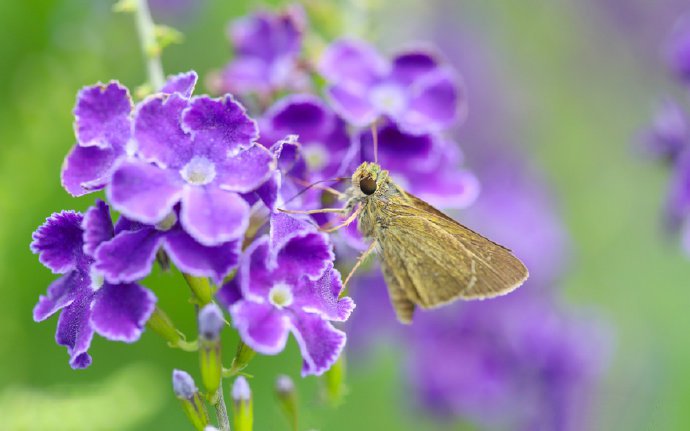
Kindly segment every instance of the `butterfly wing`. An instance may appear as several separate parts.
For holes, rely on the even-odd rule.
[[[399,299],[394,299],[393,292],[404,292],[407,301],[425,308],[433,308],[458,299],[483,299],[507,294],[522,284],[528,276],[527,268],[510,251],[462,225],[415,196],[405,193],[399,197],[400,202],[378,202],[381,219],[376,228],[375,236],[381,246],[381,254],[386,280],[396,282],[390,287],[392,300],[399,317],[411,318],[412,311],[406,311],[409,306]]]

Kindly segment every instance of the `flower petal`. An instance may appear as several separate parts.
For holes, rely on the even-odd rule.
[[[435,70],[439,67],[438,61],[432,53],[424,50],[411,50],[400,53],[393,58],[393,64],[390,78],[403,85],[409,85],[429,73]]]
[[[332,43],[323,54],[318,65],[319,72],[331,83],[336,84],[345,83],[353,85],[363,91],[381,77],[389,73],[390,65],[373,47],[362,41],[349,39],[342,39]]]
[[[256,189],[268,180],[276,168],[277,163],[272,153],[266,148],[259,144],[252,144],[250,147],[229,158],[218,167],[217,182],[222,189],[242,193],[246,193]]]
[[[229,308],[233,324],[237,329],[243,341],[254,350],[260,353],[268,355],[273,355],[281,352],[285,347],[289,331],[289,325],[287,316],[276,308],[269,304],[263,303],[258,303],[246,300],[241,300]]]
[[[197,276],[205,276],[212,277],[217,284],[221,284],[225,276],[229,274],[231,270],[237,266],[241,249],[241,240],[235,240],[211,247],[202,245],[178,226],[164,235],[164,247],[173,262],[182,271]]]
[[[73,302],[61,312],[56,333],[56,342],[60,345],[66,346],[70,357],[70,364],[73,369],[87,368],[91,363],[91,356],[87,353],[94,333],[90,321],[91,311],[92,293],[90,290],[82,292],[75,298]]]
[[[75,118],[75,131],[80,147],[91,147],[123,149],[130,139],[131,129],[130,113],[132,109],[132,102],[127,88],[115,81],[106,84],[99,84],[82,89],[77,96],[77,102],[74,110]]]
[[[371,103],[366,94],[366,90],[359,90],[343,85],[336,85],[327,88],[326,93],[328,100],[335,111],[351,124],[358,127],[362,127],[367,126],[375,121],[379,114]]]
[[[307,312],[319,314],[329,320],[346,321],[356,306],[350,297],[339,298],[340,294],[343,288],[340,273],[333,268],[331,264],[321,277],[315,281],[310,280],[307,278],[302,278],[297,286],[293,291],[294,299],[293,307],[298,307]]]
[[[250,146],[258,137],[258,128],[255,121],[248,116],[243,106],[236,101],[229,94],[220,99],[212,99],[205,96],[194,98],[189,107],[183,114],[182,119],[183,128],[192,135],[195,155],[203,155],[216,162],[223,161],[229,152],[235,152]]]
[[[217,297],[221,304],[228,308],[237,302],[243,299],[239,283],[238,277],[231,278],[231,280],[224,284],[222,286],[217,293]]]
[[[38,254],[40,262],[55,273],[65,273],[79,266],[83,260],[83,244],[81,223],[83,218],[82,214],[72,211],[63,211],[51,215],[32,235],[31,250],[34,254]]]
[[[186,231],[202,244],[209,246],[216,245],[239,238],[243,235],[249,225],[249,206],[238,194],[222,190],[215,187],[190,187],[185,188],[181,213],[181,222]]]
[[[105,283],[96,293],[92,309],[91,322],[94,329],[97,333],[107,339],[114,341],[133,342],[139,339],[144,327],[154,310],[156,302],[156,297],[151,291],[137,284],[113,284]]]
[[[262,142],[272,143],[282,139],[288,135],[298,135],[300,143],[320,141],[335,127],[335,116],[321,100],[316,96],[308,94],[293,94],[283,98],[271,106],[265,114],[261,123]]]
[[[90,256],[94,256],[97,247],[102,243],[113,238],[114,232],[113,225],[108,206],[103,200],[97,200],[95,205],[88,209],[85,214],[82,222],[84,246],[83,248],[85,253]]]
[[[278,252],[277,259],[278,272],[285,275],[296,274],[318,280],[329,265],[335,259],[328,236],[323,233],[317,232],[313,232],[296,236],[287,241],[284,247]]]
[[[87,147],[83,147],[79,145],[75,145],[70,151],[64,160],[61,172],[61,182],[66,191],[73,196],[80,196],[103,188],[109,180],[113,165],[120,155],[125,153],[111,148]]]
[[[270,220],[270,229],[269,234],[271,250],[276,253],[280,251],[292,238],[309,233],[316,232],[316,226],[304,218],[299,218],[295,216],[280,212],[271,215]]]
[[[179,93],[174,93],[170,95],[159,95],[150,96],[139,104],[135,113],[134,126],[134,137],[138,145],[138,153],[144,159],[155,163],[162,167],[181,168],[193,155],[193,148],[190,135],[186,134],[181,125],[182,112],[189,106],[189,100]]]
[[[198,74],[194,71],[188,71],[190,72],[180,73],[176,75],[169,76],[168,79],[164,85],[160,90],[161,93],[169,94],[178,93],[184,97],[188,98],[191,97],[198,79]]]
[[[160,244],[162,240],[162,234],[153,227],[144,227],[138,230],[124,231],[120,232],[112,239],[102,244],[98,249],[95,256],[96,260],[95,267],[111,283],[130,282],[141,279],[150,273]]]
[[[336,361],[341,353],[346,341],[346,337],[345,333],[335,328],[318,314],[306,313],[296,313],[291,316],[290,322],[292,332],[296,339],[301,351],[303,359],[302,376],[313,375],[320,375],[331,367]]]
[[[108,199],[113,207],[127,217],[143,223],[153,224],[160,221],[171,212],[173,207],[182,197],[184,184],[178,172],[167,170],[139,161],[126,161],[119,166],[113,174],[111,183],[107,190]]]
[[[46,296],[41,295],[38,302],[33,310],[33,319],[37,322],[45,320],[59,310],[69,306],[76,298],[84,293],[90,284],[90,278],[82,272],[74,270],[55,280],[49,285]]]
[[[267,260],[269,253],[268,235],[263,235],[250,244],[242,254],[240,258],[240,267],[238,271],[239,286],[243,296],[247,299],[259,302],[265,301],[268,297],[268,292],[275,282],[285,282],[285,280],[276,278],[271,270],[267,268]],[[293,279],[297,278],[294,274]]]
[[[447,68],[441,68],[417,81],[414,86],[410,89],[412,94],[408,110],[399,118],[401,127],[411,133],[420,133],[438,131],[448,127],[466,111],[465,100],[462,85],[458,82],[458,78]]]

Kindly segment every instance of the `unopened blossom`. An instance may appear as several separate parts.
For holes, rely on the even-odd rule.
[[[77,143],[66,157],[62,169],[62,183],[66,190],[75,197],[104,188],[110,179],[114,167],[121,158],[134,155],[137,145],[132,139],[132,117],[133,104],[128,89],[115,80],[105,84],[98,84],[84,88],[78,93],[76,105],[74,109],[75,121],[74,126]],[[165,94],[178,93],[186,97],[190,96],[196,83],[197,75],[193,71],[169,77],[160,92]]]
[[[357,126],[367,126],[382,117],[390,118],[408,133],[424,133],[437,131],[447,128],[464,113],[465,96],[459,79],[451,68],[437,59],[435,55],[423,50],[409,50],[398,54],[390,60],[385,59],[373,47],[360,40],[341,39],[328,46],[320,61],[318,69],[328,82],[327,95],[334,109],[349,122]]]
[[[304,12],[300,6],[293,5],[280,12],[263,10],[235,21],[229,26],[228,35],[236,56],[221,73],[219,85],[222,91],[240,95],[254,93],[265,96],[279,90],[304,88],[308,86],[307,76],[300,68],[299,63],[305,20]]]
[[[156,299],[152,292],[136,283],[109,283],[94,269],[92,253],[102,241],[112,235],[113,229],[107,206],[100,202],[85,214],[69,211],[54,214],[34,232],[31,248],[45,266],[61,276],[49,286],[45,296],[41,296],[33,312],[34,321],[42,321],[60,311],[56,335],[57,344],[66,346],[70,357],[70,365],[74,368],[87,368],[92,360],[88,352],[94,332],[109,340],[131,342],[137,341],[143,330],[144,325],[154,310]]]
[[[155,225],[148,225],[132,221],[122,217],[116,225],[114,236],[103,243],[94,254],[96,268],[111,282],[128,282],[143,278],[150,273],[159,248],[164,250],[176,267],[187,274],[211,277],[218,283],[237,265],[241,244],[241,240],[233,240],[212,246],[203,245],[188,234],[182,227],[178,219],[178,211],[172,211],[167,218]]]
[[[248,225],[249,205],[240,194],[253,191],[269,178],[276,163],[267,149],[254,142],[258,132],[255,122],[246,115],[244,108],[229,95],[217,100],[204,96],[188,99],[176,93],[170,95],[155,95],[140,104],[134,118],[134,137],[138,145],[138,159],[123,160],[114,172],[107,193],[111,204],[129,219],[148,224],[160,223],[169,216],[176,204],[181,203],[179,215],[182,226],[196,241],[208,246],[214,246],[242,237]]]
[[[302,375],[323,373],[336,361],[345,343],[345,333],[333,327],[330,321],[346,321],[355,306],[349,297],[339,297],[343,288],[339,272],[333,268],[333,254],[328,239],[323,233],[319,233],[311,223],[280,213],[272,215],[270,233],[259,238],[250,245],[242,256],[236,280],[224,286],[220,293],[221,299],[229,305],[232,321],[246,344],[261,354],[277,354],[284,349],[289,333],[294,335],[304,358]]]

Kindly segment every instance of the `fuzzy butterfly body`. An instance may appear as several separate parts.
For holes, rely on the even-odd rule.
[[[348,207],[359,206],[358,219],[358,228],[363,235],[373,239],[372,249],[376,249],[381,258],[382,269],[392,303],[399,320],[404,323],[411,323],[415,307],[434,308],[458,299],[485,299],[507,294],[521,285],[528,278],[528,271],[524,264],[507,249],[460,224],[422,200],[406,192],[394,183],[386,170],[382,170],[378,164],[365,162],[352,175],[352,185],[348,191]]]

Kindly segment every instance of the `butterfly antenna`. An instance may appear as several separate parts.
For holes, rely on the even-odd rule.
[[[329,182],[340,182],[349,179],[349,177],[338,177],[334,178],[317,181],[308,185],[303,189],[299,192],[283,203],[285,204],[289,203],[298,197],[305,193],[312,188],[313,188],[322,183]]]
[[[375,120],[371,125],[371,130],[373,143],[374,157],[374,163],[378,163],[378,137],[377,124]]]

